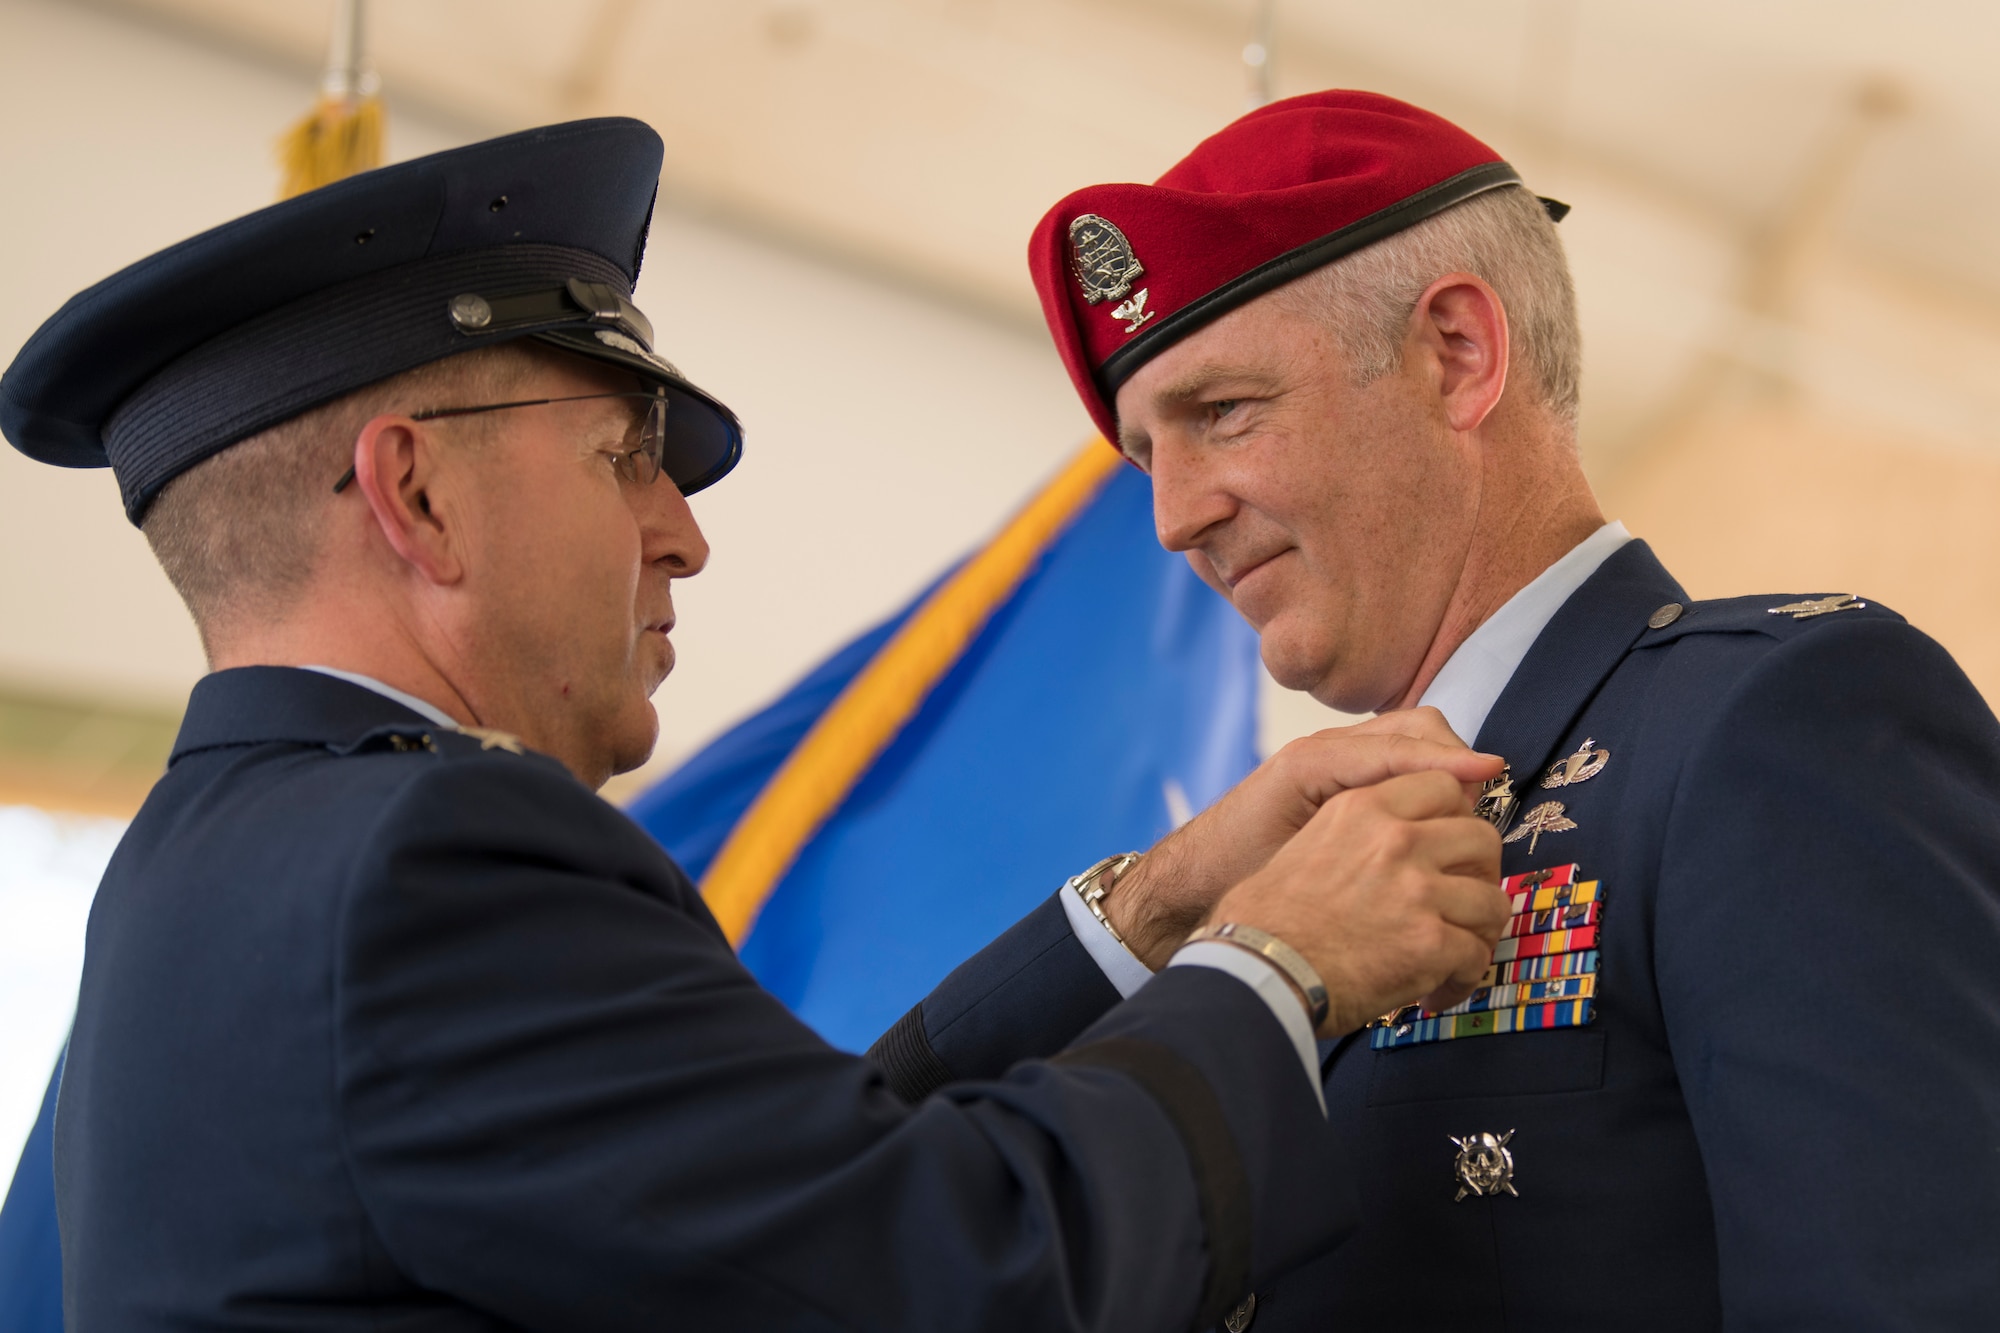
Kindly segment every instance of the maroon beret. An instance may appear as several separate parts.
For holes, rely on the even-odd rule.
[[[1131,183],[1091,186],[1068,195],[1043,218],[1030,243],[1030,264],[1048,325],[1069,373],[1098,427],[1115,441],[1115,392],[1143,363],[1220,316],[1304,274],[1487,190],[1521,183],[1518,175],[1494,150],[1444,119],[1386,96],[1338,89],[1290,98],[1254,110],[1207,139],[1151,186]]]

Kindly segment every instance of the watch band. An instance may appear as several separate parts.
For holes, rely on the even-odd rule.
[[[1067,881],[1066,887],[1074,891],[1095,918],[1119,945],[1127,944],[1122,935],[1109,919],[1102,905],[1103,899],[1130,868],[1140,860],[1143,854],[1138,852],[1128,852],[1107,857]]]
[[[1276,936],[1255,927],[1232,922],[1201,927],[1187,937],[1186,944],[1210,940],[1232,944],[1261,956],[1285,973],[1305,999],[1313,1027],[1317,1029],[1326,1019],[1329,1009],[1328,995],[1321,978],[1303,956]]]

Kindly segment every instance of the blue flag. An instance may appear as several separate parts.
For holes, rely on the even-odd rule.
[[[0,1212],[0,1328],[10,1333],[62,1333],[61,1266],[52,1171],[52,1139],[54,1112],[62,1067],[60,1056],[37,1120],[26,1143]]]
[[[1258,659],[1255,633],[1154,536],[1149,482],[1120,466],[1057,535],[777,880],[739,948],[760,980],[835,1045],[862,1050],[953,968],[1099,857],[1148,845],[1242,778],[1254,765]],[[825,711],[934,597],[935,588],[828,659],[774,704],[727,733],[633,803],[631,813],[699,880],[757,795]]]

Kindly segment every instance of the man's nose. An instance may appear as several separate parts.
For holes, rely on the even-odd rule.
[[[701,572],[709,558],[710,549],[685,497],[669,478],[663,475],[649,484],[630,489],[641,521],[643,554],[647,563],[661,565],[675,578],[690,577]]]
[[[1163,441],[1155,443],[1151,471],[1156,532],[1160,544],[1169,551],[1184,552],[1199,545],[1204,535],[1232,516],[1235,504],[1224,489],[1215,484],[1215,478],[1185,449]]]

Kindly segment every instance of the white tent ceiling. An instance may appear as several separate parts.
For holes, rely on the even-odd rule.
[[[1027,318],[1033,309],[1020,253],[1038,213],[1069,189],[1099,180],[1148,179],[1243,108],[1250,78],[1241,53],[1259,28],[1252,0],[399,0],[371,6],[372,46],[388,92],[492,131],[585,114],[626,113],[650,120],[668,140],[666,183],[681,197]],[[1987,241],[2000,192],[2000,107],[1990,95],[2000,7],[1963,0],[1684,0],[1672,6],[1623,0],[1432,0],[1420,6],[1365,0],[1277,0],[1270,11],[1276,93],[1355,85],[1404,96],[1459,120],[1517,161],[1546,192],[1596,177],[1753,244],[1798,225],[1797,209],[1816,207],[1832,240],[1902,275],[1985,301],[2000,302],[2000,253]],[[315,64],[325,51],[331,4],[254,0],[116,0],[114,7],[193,27],[294,64]]]

